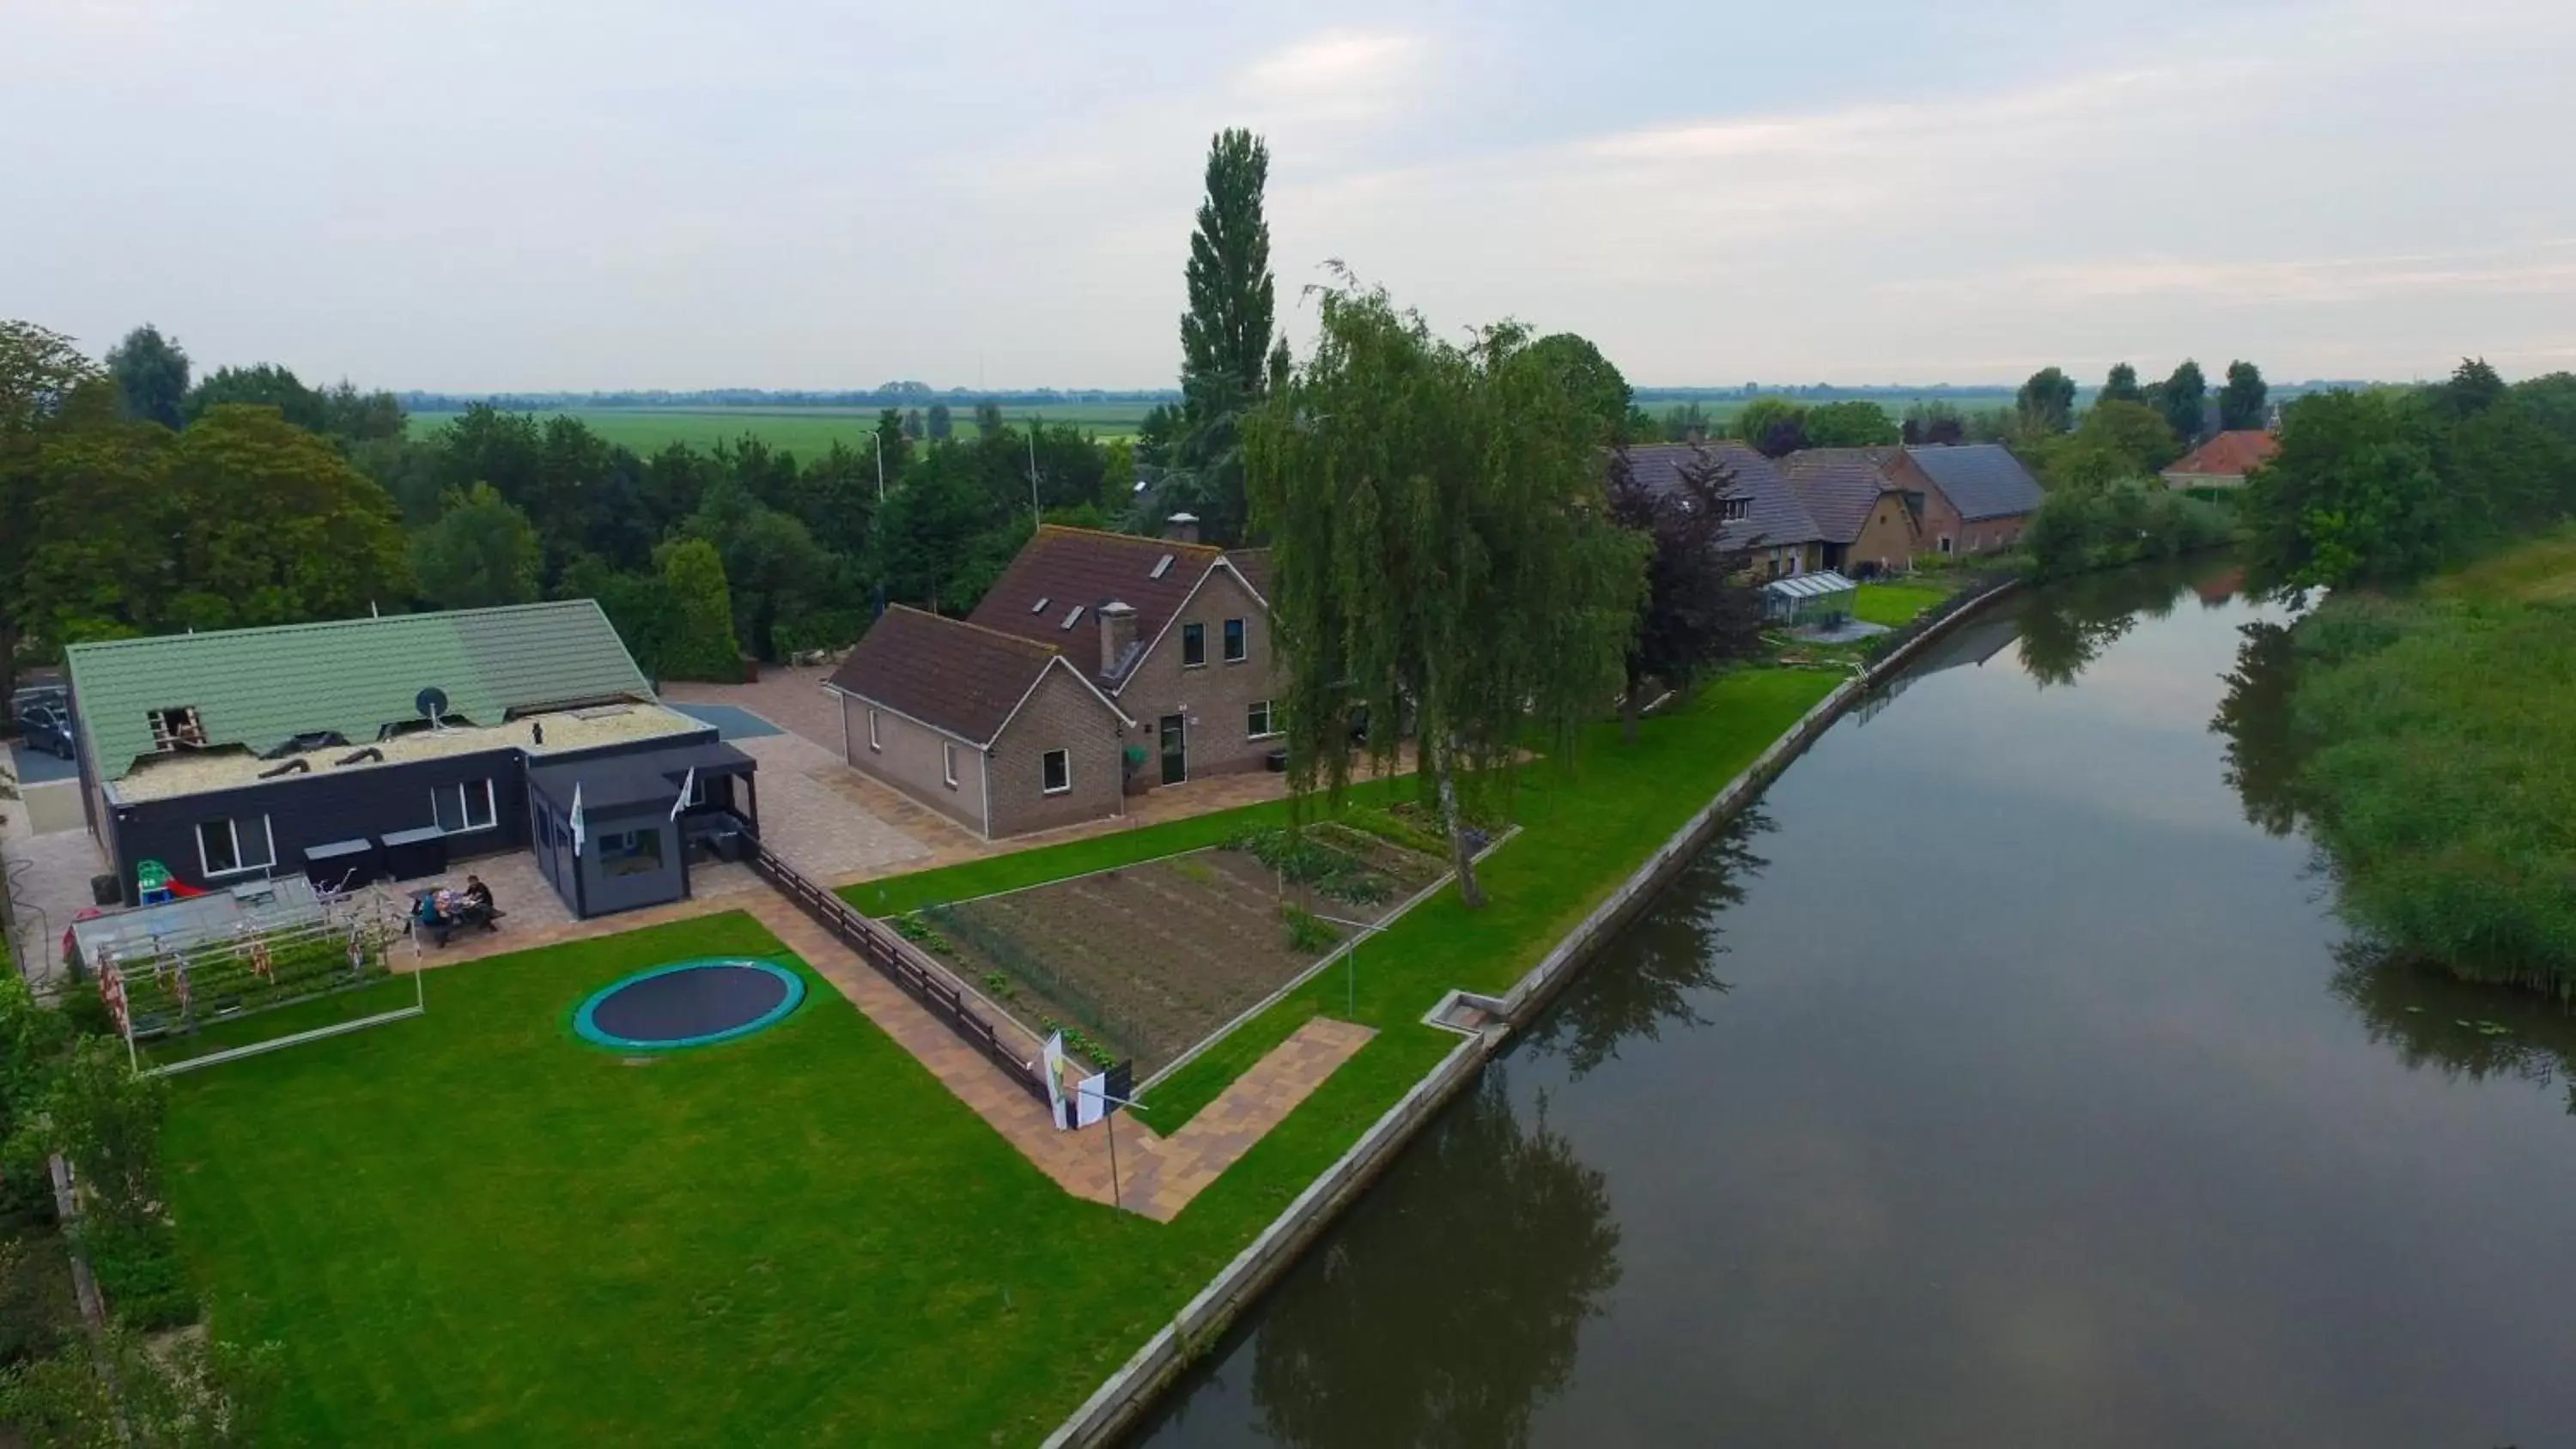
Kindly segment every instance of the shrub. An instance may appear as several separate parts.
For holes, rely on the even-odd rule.
[[[1283,905],[1279,913],[1286,928],[1286,940],[1290,949],[1302,954],[1319,955],[1329,950],[1341,940],[1340,934],[1333,926],[1314,915],[1293,905]]]
[[[1447,853],[1447,846],[1437,833],[1425,831],[1381,809],[1355,806],[1346,808],[1339,817],[1341,823],[1390,844],[1435,858],[1443,858]]]
[[[2143,480],[2126,480],[2105,485],[2067,484],[2048,494],[2021,539],[2038,577],[2051,578],[2149,560],[2169,558],[2225,544],[2231,536],[2230,514],[2223,508],[2196,500]]]
[[[77,1236],[111,1312],[121,1322],[138,1330],[151,1331],[193,1323],[198,1317],[199,1305],[187,1282],[174,1231],[161,1219],[120,1220],[103,1217],[82,1220]]]

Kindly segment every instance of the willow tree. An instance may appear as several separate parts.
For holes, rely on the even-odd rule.
[[[1607,517],[1599,425],[1514,323],[1482,329],[1463,346],[1434,338],[1418,313],[1398,309],[1382,290],[1347,287],[1322,294],[1320,334],[1311,360],[1287,374],[1246,428],[1247,487],[1255,524],[1272,539],[1272,629],[1289,665],[1284,721],[1294,787],[1338,796],[1363,762],[1389,768],[1408,729],[1455,861],[1465,902],[1482,905],[1463,816],[1506,789],[1523,748],[1570,751],[1577,727],[1615,700],[1644,582],[1645,543]],[[1362,712],[1370,726],[1358,742],[1350,723]]]

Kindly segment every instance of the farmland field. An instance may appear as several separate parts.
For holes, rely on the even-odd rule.
[[[835,440],[862,448],[880,410],[824,407],[705,407],[680,408],[605,407],[537,410],[539,417],[570,416],[580,419],[605,441],[648,454],[676,441],[704,449],[752,434],[771,446],[806,456],[826,451]],[[1034,415],[1051,424],[1071,424],[1107,438],[1133,435],[1149,406],[1141,404],[1060,404],[1005,407],[1006,418],[1015,425]],[[413,437],[424,437],[458,415],[451,412],[413,412],[408,423]],[[972,404],[951,404],[958,435],[971,438],[975,432]]]

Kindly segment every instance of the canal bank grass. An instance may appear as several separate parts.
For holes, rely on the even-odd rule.
[[[2299,750],[2295,795],[2336,866],[2342,912],[2363,931],[2403,954],[2430,958],[2465,979],[2525,986],[2576,999],[2576,708],[2576,530],[2563,530],[2433,582],[2413,597],[2339,594],[2300,623],[2293,715]]]
[[[1855,591],[1852,613],[1858,620],[1894,628],[1908,624],[1924,612],[1946,601],[1955,590],[1942,584],[1904,583],[1862,583]]]
[[[736,1043],[637,1064],[578,1043],[565,1022],[584,994],[635,969],[693,955],[791,957],[749,917],[733,913],[460,965],[438,972],[429,1016],[176,1078],[165,1152],[174,1213],[219,1335],[281,1343],[287,1369],[281,1435],[315,1443],[645,1442],[986,1444],[1034,1442],[1081,1402],[1458,1042],[1417,1019],[1450,986],[1503,991],[1837,682],[1823,673],[1760,670],[1725,678],[1623,745],[1613,723],[1594,729],[1576,770],[1530,769],[1517,813],[1526,830],[1487,862],[1490,908],[1467,913],[1448,890],[1362,949],[1353,1010],[1333,972],[1218,1047],[1245,1065],[1318,1009],[1379,1025],[1379,1034],[1168,1225],[1068,1196],[820,980],[788,1022]],[[1205,1058],[1150,1102],[1149,1123],[1169,1131],[1242,1068]],[[1100,867],[1103,847],[1147,831],[1053,847],[1060,874]],[[949,872],[937,886],[998,888],[995,875]]]

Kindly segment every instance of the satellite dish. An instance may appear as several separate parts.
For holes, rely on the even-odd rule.
[[[435,687],[421,689],[415,700],[416,708],[420,715],[434,725],[442,721],[449,708],[448,698],[443,691]]]

